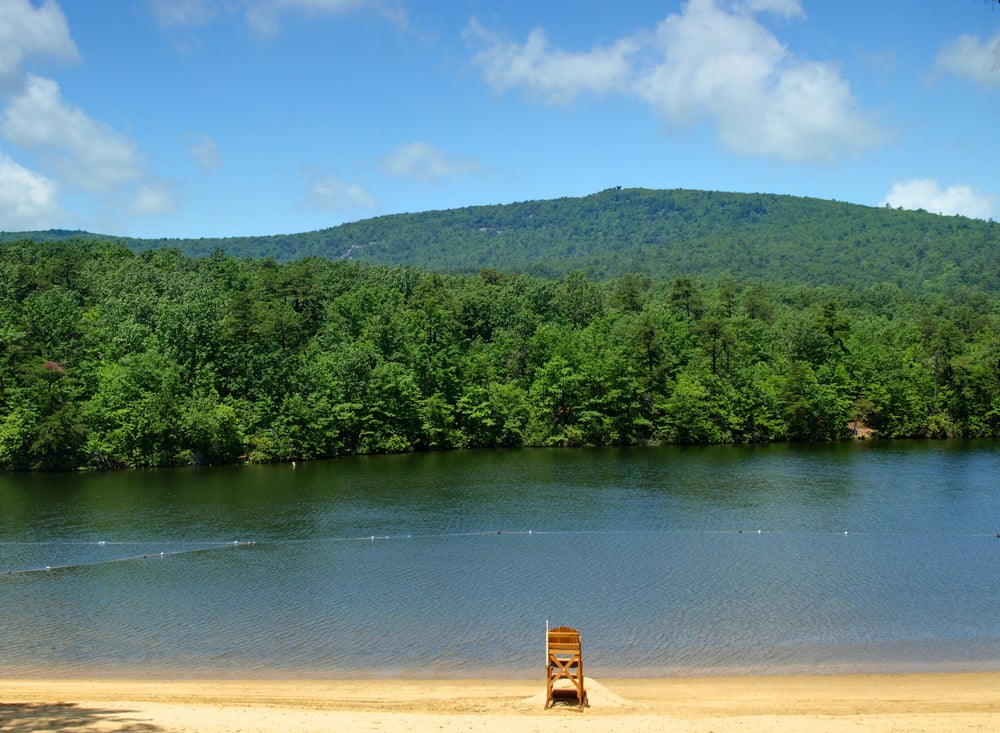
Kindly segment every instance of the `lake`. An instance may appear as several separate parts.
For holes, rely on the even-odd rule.
[[[455,452],[354,458],[312,463],[102,473],[0,475],[0,657],[4,676],[293,677],[542,677],[545,623],[581,628],[588,675],[609,677],[762,673],[1000,669],[1000,444],[993,442],[861,442],[843,444]]]

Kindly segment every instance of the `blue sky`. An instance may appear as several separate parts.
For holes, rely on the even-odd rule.
[[[987,0],[828,2],[809,0],[713,0],[550,3],[492,0],[0,0],[0,230],[66,228],[142,237],[190,237],[304,232],[383,214],[584,195],[614,186],[778,193],[1000,219],[1000,5]]]

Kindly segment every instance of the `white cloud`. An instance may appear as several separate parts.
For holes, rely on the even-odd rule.
[[[969,79],[988,88],[1000,88],[1000,31],[988,40],[982,40],[978,37],[970,35],[963,35],[942,49],[936,59],[936,71],[952,74]]]
[[[14,231],[52,228],[59,223],[63,215],[58,203],[58,187],[55,182],[18,164],[4,153],[0,151],[0,230]]]
[[[23,79],[22,62],[28,57],[53,57],[65,62],[73,62],[79,60],[79,53],[70,36],[68,24],[61,10],[53,0],[47,0],[37,8],[28,0],[1,0],[0,5],[0,90],[16,88]]]
[[[974,218],[987,219],[1000,215],[1000,197],[984,193],[969,185],[959,184],[942,188],[940,183],[935,179],[925,178],[923,179],[912,179],[895,183],[887,195],[879,204],[914,210],[919,209],[946,215],[961,215]]]
[[[62,185],[58,187],[49,179],[36,174],[31,201],[40,202],[49,197],[53,200],[42,208],[50,214],[57,210],[54,201],[59,188],[70,188],[96,195],[102,206],[122,209],[139,216],[159,214],[175,210],[178,202],[168,182],[154,179],[146,169],[139,150],[133,141],[102,122],[92,119],[81,109],[65,101],[56,81],[29,74],[22,90],[11,97],[0,119],[0,132],[13,145],[36,152],[39,160],[52,170]]]
[[[132,141],[101,122],[93,120],[80,109],[64,101],[57,82],[29,74],[24,92],[13,97],[0,122],[0,131],[13,144],[37,151],[74,185],[91,192],[105,192],[122,183],[142,178],[144,173],[137,147]]]
[[[311,181],[309,189],[310,203],[313,207],[328,211],[340,212],[372,209],[375,205],[375,199],[356,184],[344,182],[332,175],[327,174],[315,178]]]
[[[205,171],[211,170],[221,166],[221,156],[213,138],[207,134],[199,138],[190,148],[190,153],[200,170]]]
[[[4,153],[0,153],[0,226],[15,228],[42,228],[58,226],[69,216],[59,205],[59,196],[63,191],[91,194],[98,210],[122,209],[138,215],[161,213],[175,209],[177,200],[168,183],[151,178],[135,142],[64,99],[57,81],[26,72],[25,65],[36,60],[78,61],[80,57],[66,19],[55,0],[43,0],[37,5],[30,0],[0,0],[0,91],[6,105],[0,114],[0,132],[13,149],[32,153],[42,173],[25,168]],[[177,18],[195,12],[215,2],[171,0]],[[171,5],[156,2],[163,13]]]
[[[475,172],[480,167],[476,162],[462,157],[449,155],[424,142],[417,141],[402,145],[392,153],[382,158],[381,163],[383,169],[388,175],[412,178],[434,184],[445,177]]]
[[[477,21],[473,20],[464,33],[465,41],[483,47],[474,55],[473,62],[482,67],[485,80],[496,92],[524,86],[542,100],[555,103],[569,102],[582,93],[604,94],[621,90],[627,86],[632,64],[628,58],[637,50],[637,44],[632,39],[622,39],[609,47],[597,47],[588,51],[575,53],[551,48],[544,31],[539,28],[532,30],[523,46],[506,40],[482,27]]]
[[[861,113],[848,84],[832,65],[796,58],[767,27],[758,22],[754,13],[768,11],[790,18],[803,14],[798,0],[752,0],[725,7],[716,0],[689,0],[679,13],[667,16],[652,33],[641,33],[580,54],[551,48],[542,30],[533,30],[525,44],[503,42],[473,21],[464,33],[467,41],[482,46],[473,57],[488,84],[499,92],[520,86],[547,102],[564,103],[585,92],[604,94],[615,92],[639,98],[675,127],[706,121],[714,125],[723,144],[736,153],[766,155],[793,161],[830,160],[843,151],[855,151],[872,146],[886,137],[875,123]]]

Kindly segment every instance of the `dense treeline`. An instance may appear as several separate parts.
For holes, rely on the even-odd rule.
[[[634,274],[599,283],[576,271],[554,280],[484,271],[471,277],[316,258],[281,264],[271,260],[242,260],[220,253],[194,260],[172,250],[135,253],[121,245],[95,242],[29,243],[0,244],[0,468],[41,470],[304,459],[357,453],[475,447],[836,440],[847,436],[852,419],[869,424],[877,436],[1000,436],[1000,343],[996,300],[974,294],[913,300],[890,283],[860,289],[771,285],[680,277],[662,281]]]
[[[119,239],[134,250],[177,248],[189,256],[208,256],[218,247],[235,256],[291,262],[311,256],[421,267],[440,272],[474,274],[485,268],[558,278],[578,270],[599,281],[639,272],[660,280],[674,278],[679,271],[712,282],[728,276],[740,282],[827,284],[860,290],[883,282],[896,283],[908,296],[927,291],[954,292],[969,286],[1000,295],[1000,224],[955,216],[878,208],[801,197],[686,190],[610,189],[590,196],[384,216],[312,232],[273,236],[178,240]],[[80,233],[58,231],[33,233],[32,239],[65,239]]]

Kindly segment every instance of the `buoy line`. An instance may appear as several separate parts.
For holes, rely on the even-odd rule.
[[[619,530],[508,530],[502,529],[447,533],[370,535],[274,540],[259,543],[255,541],[223,541],[187,543],[204,546],[169,551],[149,552],[126,556],[16,570],[0,571],[0,577],[38,573],[148,559],[162,558],[234,548],[249,548],[264,544],[269,546],[303,544],[363,542],[367,543],[400,540],[439,540],[495,536],[529,536],[679,534],[770,536],[775,537],[791,535],[819,535],[852,537],[873,536],[879,533],[838,530],[815,531],[744,529],[729,530],[675,530],[653,529]],[[76,541],[70,540],[16,541],[0,541],[0,546],[102,546],[117,547],[155,544],[149,541]],[[1000,533],[984,532],[964,535],[946,533],[934,534],[935,537],[1000,538]],[[904,535],[908,533],[895,532],[889,534]],[[182,544],[175,542],[162,544]]]
[[[124,557],[118,557],[82,562],[31,568],[17,570],[9,569],[3,573],[2,577],[66,570],[78,568],[140,560],[165,558],[174,556],[213,551],[228,548],[242,549],[256,546],[256,541],[233,541],[231,542],[212,542],[208,546],[168,551],[150,552]],[[5,545],[14,544],[37,544],[108,545],[122,545],[151,544],[136,542],[72,542],[60,543],[56,541],[32,543],[0,543]]]

